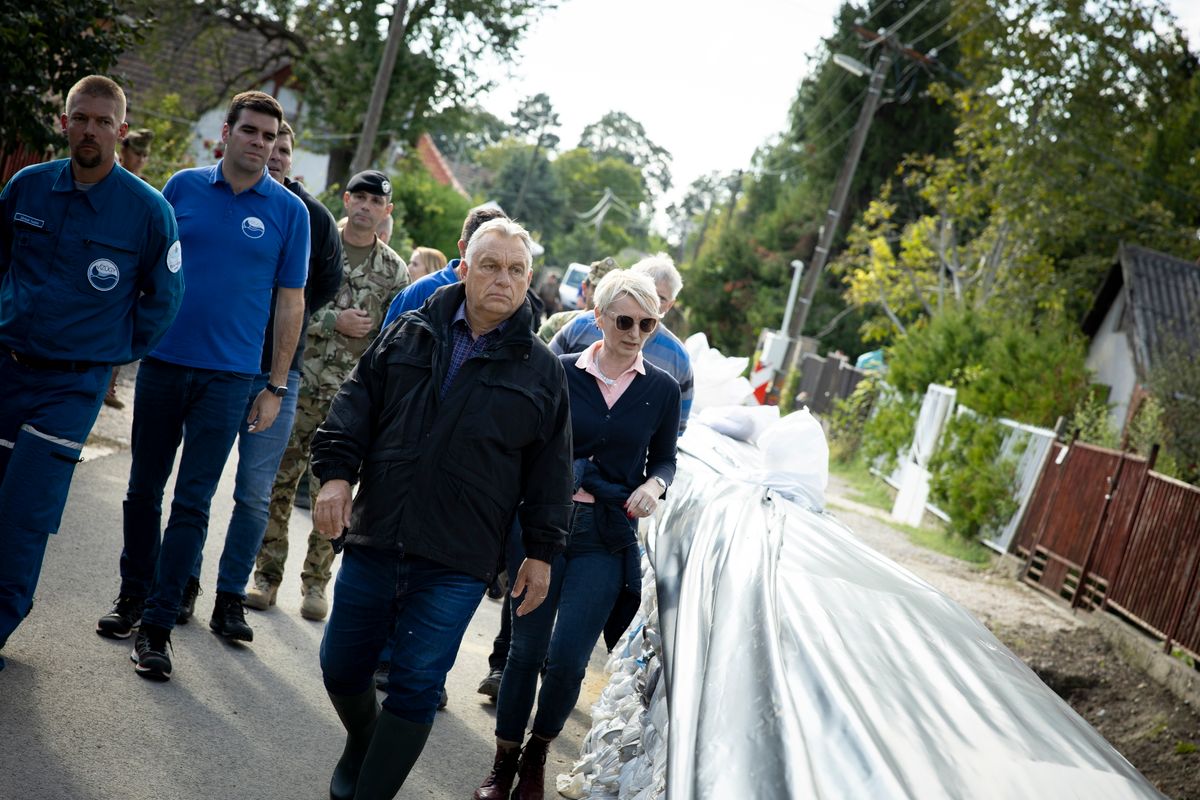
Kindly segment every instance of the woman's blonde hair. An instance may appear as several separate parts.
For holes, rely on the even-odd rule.
[[[434,248],[426,247],[416,247],[413,252],[410,261],[424,271],[424,275],[432,274],[446,266],[447,262],[447,258],[441,251]]]
[[[655,284],[648,276],[629,269],[612,270],[600,280],[595,290],[595,307],[603,313],[609,310],[613,304],[622,297],[627,296],[633,299],[649,317],[660,319],[658,295]]]

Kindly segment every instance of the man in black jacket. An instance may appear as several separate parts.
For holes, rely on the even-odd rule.
[[[336,397],[312,444],[312,470],[322,484],[314,509],[314,523],[323,536],[344,537],[345,550],[334,593],[335,601],[320,651],[326,689],[349,735],[329,787],[332,797],[394,797],[420,754],[432,725],[441,689],[471,617],[496,570],[506,533],[515,514],[519,518],[527,557],[513,580],[513,597],[525,596],[516,613],[526,615],[543,602],[549,586],[549,562],[563,549],[572,505],[571,437],[565,376],[561,365],[531,330],[532,310],[525,297],[532,275],[531,241],[525,229],[504,218],[481,225],[466,248],[463,281],[439,289],[421,308],[405,315],[373,341]],[[377,709],[372,674],[379,652],[394,629],[396,633],[384,709]],[[351,483],[361,483],[352,502]]]

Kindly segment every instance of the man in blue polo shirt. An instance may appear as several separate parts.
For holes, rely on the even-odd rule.
[[[158,192],[116,164],[116,144],[125,131],[126,98],[118,84],[95,74],[79,81],[69,92],[60,122],[71,156],[21,170],[0,193],[0,649],[29,612],[49,535],[57,531],[76,462],[97,415],[114,365],[136,360],[156,345],[176,315],[183,292],[182,262],[176,222],[170,207]]]
[[[98,634],[125,639],[140,622],[131,657],[140,676],[168,680],[172,667],[167,648],[186,584],[206,537],[210,503],[243,417],[250,433],[268,430],[278,415],[303,317],[309,246],[308,212],[301,200],[269,176],[266,166],[284,114],[276,99],[258,91],[234,96],[221,132],[225,156],[214,166],[183,170],[170,178],[163,192],[179,219],[181,244],[189,259],[188,291],[174,325],[139,369],[134,398],[131,472],[124,508],[124,548],[120,558],[121,589],[113,610],[98,621]],[[252,382],[259,369],[273,291],[276,295],[271,368],[268,381],[246,409]],[[181,441],[183,446],[170,517],[160,537],[162,498]]]
[[[507,219],[507,215],[498,206],[472,208],[464,222],[461,237],[457,242],[460,257],[452,260],[441,270],[422,277],[395,296],[389,307],[382,326],[386,328],[402,314],[421,307],[429,297],[442,287],[459,282],[458,270],[472,235],[485,222],[498,218]]]
[[[694,380],[689,356],[683,343],[663,324],[659,324],[655,333],[644,347],[643,354],[646,360],[667,372],[680,384],[681,393],[680,435],[685,431],[694,393]],[[671,258],[663,252],[641,260],[630,269],[648,275],[654,282],[659,298],[660,312],[664,315],[673,307],[677,296],[682,287],[682,279]],[[581,352],[603,336],[592,314],[586,314],[571,321],[554,336],[549,345],[551,350],[557,354]]]

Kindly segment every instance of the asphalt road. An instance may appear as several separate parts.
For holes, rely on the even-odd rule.
[[[4,648],[9,667],[0,673],[0,800],[231,800],[256,799],[323,800],[344,734],[322,686],[317,652],[324,625],[300,618],[299,571],[309,525],[306,511],[294,511],[291,529],[292,554],[277,607],[268,612],[247,611],[256,639],[251,645],[230,644],[208,630],[219,554],[232,505],[233,456],[214,501],[196,618],[173,633],[173,678],[163,685],[138,678],[128,657],[132,641],[107,640],[93,633],[97,618],[108,611],[119,586],[118,559],[121,547],[121,506],[129,470],[129,454],[121,450],[78,465],[60,533],[51,538],[33,612]],[[466,800],[489,770],[493,753],[494,706],[476,692],[499,620],[500,603],[485,599],[476,613],[448,682],[449,707],[440,712],[424,754],[398,797]],[[547,797],[554,797],[554,775],[569,770],[590,723],[590,707],[604,685],[602,647],[597,650],[578,705],[547,761]]]

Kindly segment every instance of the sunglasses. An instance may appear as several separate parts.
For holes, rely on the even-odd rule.
[[[625,315],[618,315],[611,312],[604,312],[615,321],[618,330],[623,331],[628,331],[634,326],[635,322],[633,317]],[[636,320],[636,323],[640,331],[645,334],[652,333],[656,328],[658,323],[658,319],[651,317],[647,317]]]

